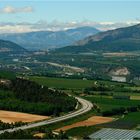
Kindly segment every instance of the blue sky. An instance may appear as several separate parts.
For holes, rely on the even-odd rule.
[[[117,0],[119,1],[112,0],[106,1],[108,0],[97,0],[99,1],[91,0],[76,0],[78,1],[70,0],[62,0],[64,1],[56,0],[14,0],[0,0],[0,21],[1,25],[7,25],[12,26],[12,23],[19,24],[31,24],[29,28],[33,27],[38,28],[37,25],[41,26],[45,28],[49,28],[58,26],[61,28],[63,27],[61,26],[65,26],[65,28],[69,28],[71,23],[73,27],[75,25],[74,24],[78,26],[83,25],[94,25],[98,23],[109,24],[108,29],[110,25],[114,23],[114,28],[118,22],[119,26],[123,25],[123,27],[126,22],[132,22],[136,23],[140,21],[140,0],[134,1],[136,0]],[[100,25],[96,25],[98,29]],[[66,24],[70,24],[67,27]],[[104,25],[102,28],[105,29]],[[0,27],[0,31],[1,29],[3,27]],[[44,28],[39,27],[42,29]],[[83,23],[85,22],[86,24]]]
[[[140,18],[140,1],[113,1],[115,0],[109,1],[100,1],[102,0],[96,1],[92,0],[88,1],[61,1],[37,0],[30,1],[26,0],[27,1],[21,0],[17,1],[11,0],[7,1],[5,0],[1,1],[0,8],[2,8],[6,6],[10,6],[19,8],[22,7],[30,6],[33,8],[33,12],[27,14],[27,13],[6,14],[1,14],[0,16],[1,16],[0,20],[3,21],[8,22],[12,20],[14,22],[18,22],[22,21],[36,22],[39,20],[45,20],[50,21],[55,20],[64,21],[78,21],[87,19],[95,21],[113,21],[117,22],[129,20],[135,20]]]

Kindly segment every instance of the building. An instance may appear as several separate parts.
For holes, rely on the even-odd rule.
[[[90,135],[89,136],[90,139],[97,140],[140,140],[140,131],[132,130],[116,129],[108,128],[104,128]]]
[[[112,81],[121,82],[126,82],[127,81],[126,77],[120,76],[112,76]]]

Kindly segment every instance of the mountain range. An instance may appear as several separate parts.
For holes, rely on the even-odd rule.
[[[83,39],[88,36],[93,35],[99,32],[100,31],[95,28],[86,26],[77,28],[73,29],[69,29],[64,31],[39,31],[35,32],[21,33],[16,33],[4,34],[0,34],[0,39],[12,41],[18,44],[26,49],[31,50],[44,50],[49,49],[58,48],[66,46],[71,45],[75,42],[79,40]]]
[[[20,54],[18,53],[22,54],[23,53],[28,51],[17,44],[13,42],[4,40],[0,40],[0,53],[15,53]]]
[[[56,52],[61,52],[78,53],[88,52],[89,53],[97,51],[108,52],[116,52],[131,51],[135,51],[140,50],[140,24],[139,24],[132,26],[123,28],[115,29],[116,30],[111,30],[103,32],[100,32],[95,35],[90,36],[82,40],[77,42],[73,45],[71,46],[67,46],[63,48],[57,49]]]

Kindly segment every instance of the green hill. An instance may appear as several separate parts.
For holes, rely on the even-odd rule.
[[[98,51],[109,52],[115,52],[132,51],[136,51],[140,50],[140,24],[137,25],[123,28],[121,28],[104,32],[101,32],[96,35],[91,36],[80,41],[76,43],[76,45],[64,47],[59,49],[55,51],[57,52],[68,52],[73,53],[90,52]]]
[[[4,40],[0,40],[0,53],[11,53],[9,52],[16,53],[22,53],[27,51],[19,45],[13,42]]]

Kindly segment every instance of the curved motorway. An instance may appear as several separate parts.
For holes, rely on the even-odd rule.
[[[18,127],[11,129],[1,130],[0,133],[1,134],[5,132],[5,131],[10,132],[16,131],[19,130],[23,130],[36,127],[46,125],[51,124],[65,120],[78,116],[87,112],[91,110],[93,106],[92,103],[84,99],[77,97],[75,97],[82,106],[82,108],[78,110],[68,114],[58,117],[57,117],[47,120],[34,123],[30,123],[27,125],[23,125],[25,126]]]

